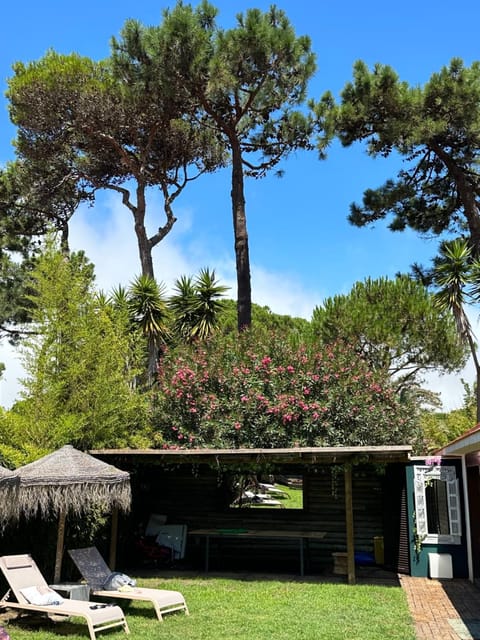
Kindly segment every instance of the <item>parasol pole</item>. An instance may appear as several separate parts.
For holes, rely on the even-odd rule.
[[[118,507],[114,505],[111,517],[111,537],[110,544],[109,567],[111,571],[115,571],[116,559],[117,544],[118,532]]]
[[[56,556],[55,560],[54,581],[55,585],[59,583],[61,578],[61,572],[63,555],[63,551],[65,535],[66,509],[62,508],[59,513],[59,518],[57,539]]]

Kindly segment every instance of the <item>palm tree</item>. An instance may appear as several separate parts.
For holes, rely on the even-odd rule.
[[[218,323],[218,315],[223,306],[223,301],[219,299],[229,288],[219,284],[215,276],[215,271],[204,267],[194,280],[190,277],[183,276],[177,280],[174,286],[176,294],[170,298],[168,304],[175,317],[174,324],[176,331],[181,338],[187,341],[192,341],[198,339],[205,339],[212,334]]]
[[[140,329],[147,341],[147,382],[150,386],[155,378],[160,347],[170,340],[169,318],[170,314],[165,297],[165,286],[156,282],[154,278],[147,275],[140,275],[132,282],[128,294],[128,305],[130,316]]]
[[[173,324],[175,334],[182,340],[189,341],[191,338],[191,331],[195,321],[195,312],[194,314],[196,292],[193,280],[191,276],[182,276],[174,282],[174,294],[168,299],[168,305],[174,317]]]
[[[462,341],[468,344],[474,364],[476,373],[476,392],[477,422],[480,422],[480,363],[478,358],[476,338],[465,310],[465,304],[480,301],[480,261],[472,256],[472,250],[466,240],[460,238],[452,241],[442,243],[439,256],[434,260],[433,283],[439,288],[435,295],[436,302],[441,310],[450,310],[454,317],[459,335]]]
[[[219,284],[215,277],[215,270],[210,271],[206,268],[201,270],[195,281],[196,300],[194,309],[196,318],[194,326],[192,328],[192,337],[202,339],[206,338],[213,333],[218,323],[218,317],[219,313],[223,307],[223,301],[220,299],[229,288]]]

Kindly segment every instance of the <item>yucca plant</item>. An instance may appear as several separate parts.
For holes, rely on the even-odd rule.
[[[128,307],[131,317],[146,338],[147,344],[147,381],[150,385],[155,378],[159,349],[169,341],[171,335],[170,328],[170,315],[165,295],[165,287],[163,283],[157,283],[155,279],[145,275],[140,275],[132,282],[128,294]]]
[[[223,301],[220,299],[229,288],[219,284],[215,275],[215,271],[204,267],[199,273],[195,280],[190,276],[183,276],[177,280],[174,286],[176,294],[169,299],[168,305],[174,316],[174,327],[177,334],[184,340],[188,342],[198,339],[205,339],[211,335],[217,326],[219,313],[223,306]]]
[[[441,310],[448,310],[453,314],[460,338],[469,345],[476,372],[476,386],[477,422],[480,421],[480,363],[478,357],[476,339],[465,309],[466,304],[478,302],[480,298],[480,260],[473,256],[471,247],[464,238],[458,238],[452,241],[442,243],[439,256],[434,260],[433,281],[438,290],[435,295],[436,302]]]

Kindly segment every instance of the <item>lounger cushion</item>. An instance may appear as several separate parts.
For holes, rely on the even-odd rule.
[[[4,556],[5,567],[8,569],[16,569],[32,567],[32,563],[27,556],[23,555],[16,556]]]
[[[30,587],[27,587],[20,590],[22,594],[30,604],[41,606],[58,605],[63,603],[64,599],[58,593],[51,589],[40,589],[34,585]]]

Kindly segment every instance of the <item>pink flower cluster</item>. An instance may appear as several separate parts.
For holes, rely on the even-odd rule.
[[[194,344],[165,354],[159,378],[158,407],[156,413],[157,428],[168,445],[232,447],[245,446],[271,447],[300,445],[309,446],[344,444],[398,444],[409,442],[414,418],[409,405],[400,403],[388,381],[370,370],[364,360],[349,347],[341,344],[330,345],[322,351],[293,346],[288,342],[274,335],[259,340],[253,332],[245,331],[235,339],[222,336],[200,349]]]

